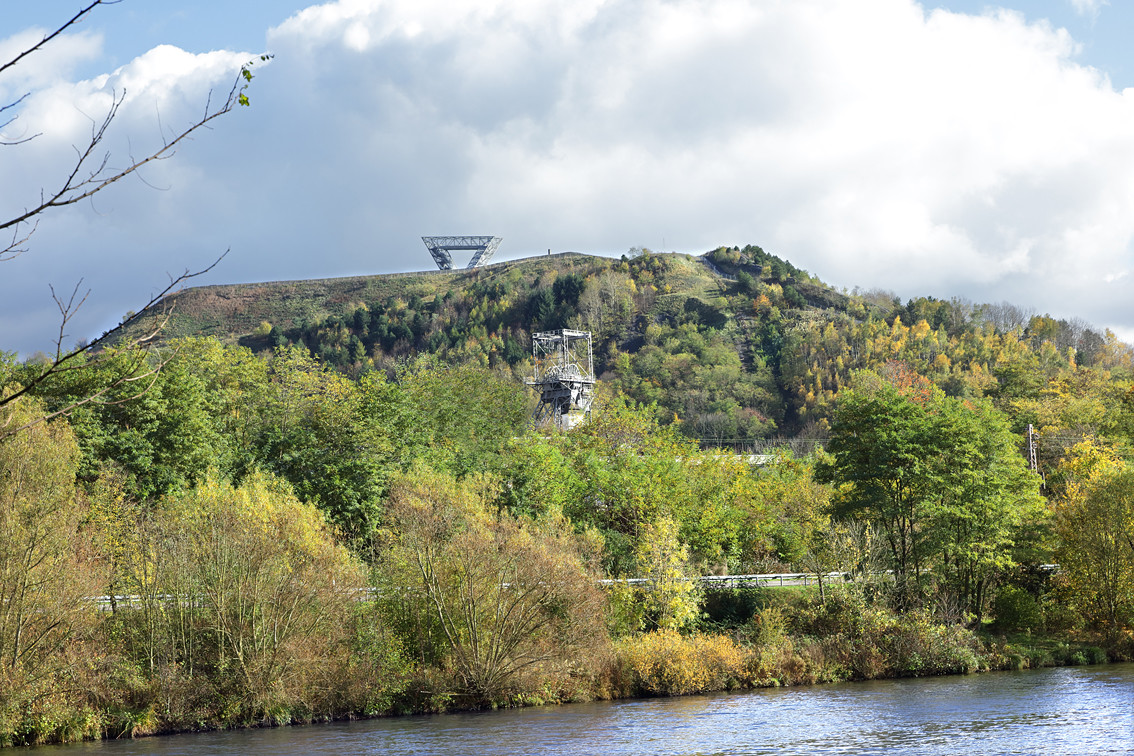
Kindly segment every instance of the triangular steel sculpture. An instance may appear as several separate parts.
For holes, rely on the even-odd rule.
[[[480,267],[488,263],[494,254],[501,241],[501,237],[489,236],[429,236],[422,239],[440,270],[451,270],[453,266],[451,251],[474,251],[473,256],[466,269],[472,269]]]

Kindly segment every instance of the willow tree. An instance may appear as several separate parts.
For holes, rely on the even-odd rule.
[[[289,485],[264,473],[252,472],[238,488],[210,476],[193,490],[166,500],[156,514],[148,545],[152,559],[166,563],[155,591],[142,597],[159,603],[170,624],[163,636],[168,645],[161,650],[175,683],[179,668],[208,674],[220,693],[234,693],[239,703],[223,714],[238,722],[259,719],[275,711],[309,707],[317,714],[333,714],[334,693],[327,690],[326,679],[344,656],[350,615],[363,585],[361,566],[336,540],[321,511],[297,499]],[[170,606],[169,595],[193,597],[195,603],[182,601]],[[190,614],[185,623],[177,615]],[[193,647],[191,659],[184,654]]]

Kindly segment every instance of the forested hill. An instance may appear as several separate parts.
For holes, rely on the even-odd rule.
[[[0,362],[0,651],[0,745],[368,715],[712,690],[1134,658],[1134,377],[1130,349],[1108,334],[1011,307],[836,292],[783,260],[748,247],[717,249],[705,255],[551,256],[471,271],[191,289],[178,295],[161,348],[107,350],[88,360]],[[592,418],[566,433],[531,427],[530,333],[565,326],[593,331],[601,382]],[[816,589],[700,588],[687,575],[805,572],[846,576]],[[739,439],[779,446],[760,466],[681,436],[712,443]],[[815,455],[782,448],[783,436],[824,442]],[[1031,424],[1039,443],[1023,444]]]
[[[656,403],[662,421],[680,420],[687,435],[711,441],[751,440],[778,436],[822,436],[837,393],[855,370],[901,363],[955,396],[987,396],[1013,406],[1016,421],[1065,425],[1039,408],[1055,382],[1094,382],[1094,389],[1068,389],[1067,406],[1042,409],[1048,413],[1073,413],[1079,426],[1118,421],[1129,396],[1130,348],[1081,322],[1028,314],[1008,304],[983,305],[923,297],[903,303],[887,292],[841,293],[784,260],[753,246],[719,248],[700,257],[643,252],[618,259],[568,253],[500,263],[481,269],[189,288],[168,299],[172,310],[164,338],[210,335],[260,351],[287,344],[304,343],[316,357],[353,375],[376,369],[390,369],[400,360],[425,351],[448,363],[475,363],[512,370],[518,378],[529,371],[531,332],[569,327],[593,332],[597,372],[606,384],[643,403]]]

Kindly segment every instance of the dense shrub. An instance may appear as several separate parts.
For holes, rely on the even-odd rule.
[[[134,665],[146,681],[143,689],[123,702],[124,717],[144,716],[147,706],[159,710],[162,729],[303,721],[335,715],[344,701],[343,666],[362,679],[371,678],[366,650],[351,651],[361,640],[351,634],[352,614],[364,582],[359,564],[334,538],[323,516],[314,506],[299,501],[285,483],[256,471],[238,488],[210,477],[194,490],[166,501],[141,531],[131,559],[131,607],[115,616],[106,630],[118,636],[125,664]]]
[[[681,695],[716,690],[726,690],[749,685],[751,681],[750,666],[754,659],[753,651],[740,646],[728,636],[703,634],[684,636],[672,630],[659,630],[623,640],[617,647],[619,658],[629,672],[633,691],[649,695]]]
[[[1040,605],[1032,595],[1024,589],[1014,586],[1004,586],[998,592],[993,605],[996,630],[1003,632],[1013,632],[1039,630],[1043,627],[1044,620]]]
[[[973,633],[962,627],[943,625],[926,611],[899,614],[885,607],[870,604],[856,585],[831,591],[825,601],[799,606],[793,613],[792,629],[797,634],[820,639],[829,676],[860,679],[974,672],[988,664],[982,661],[980,643]]]
[[[387,616],[417,658],[452,671],[451,687],[470,705],[502,704],[546,685],[566,686],[565,679],[587,674],[606,646],[604,603],[589,545],[558,512],[549,512],[537,520],[494,510],[489,504],[496,484],[490,476],[472,476],[460,482],[450,476],[421,469],[396,481],[392,490],[388,517],[393,528],[390,547],[383,553],[377,575]]]

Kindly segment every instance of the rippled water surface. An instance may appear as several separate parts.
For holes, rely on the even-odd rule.
[[[1134,665],[1128,664],[955,677],[858,683],[679,698],[572,705],[508,711],[399,718],[303,727],[187,735],[37,749],[37,753],[83,754],[89,751],[119,755],[193,756],[240,753],[298,756],[302,754],[682,754],[1134,754]]]

